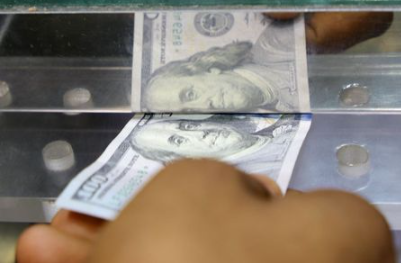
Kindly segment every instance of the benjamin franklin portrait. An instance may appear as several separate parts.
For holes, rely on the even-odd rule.
[[[294,22],[272,22],[267,24],[266,28],[255,43],[247,42],[236,42],[220,47],[216,47],[197,53],[186,59],[169,63],[153,72],[142,93],[142,100],[143,111],[163,112],[161,111],[180,112],[184,111],[197,112],[264,112],[268,111],[277,112],[291,112],[298,111],[299,105],[299,98],[295,76],[295,47]]]
[[[288,149],[299,126],[299,118],[295,116],[283,116],[275,120],[259,116],[235,115],[213,115],[205,119],[166,119],[150,120],[145,124],[134,129],[130,136],[130,143],[134,150],[146,158],[166,164],[171,161],[184,157],[197,158],[205,157],[223,160],[234,164],[249,171],[263,173],[269,168],[269,175],[278,174],[280,167]]]

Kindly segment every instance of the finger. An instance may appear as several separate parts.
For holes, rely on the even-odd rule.
[[[68,234],[72,235],[89,240],[93,240],[97,235],[99,231],[106,221],[100,219],[69,211],[65,210],[62,210],[57,213],[52,222],[51,225],[55,228]]]
[[[302,191],[292,189],[288,189],[286,193],[286,197],[293,196],[295,197],[300,196],[304,194]]]
[[[271,195],[270,191],[266,191],[266,187],[260,184],[261,180],[254,180],[254,178],[230,165],[218,161],[206,159],[200,159],[196,160],[190,159],[175,162],[169,165],[158,174],[150,184],[145,187],[136,200],[141,199],[142,195],[150,195],[153,200],[154,197],[153,192],[157,192],[161,195],[169,196],[172,198],[178,196],[183,197],[183,195],[194,196],[202,200],[206,200],[213,195],[218,196],[223,195],[217,200],[232,200],[232,197],[250,198],[261,197],[269,199]],[[277,189],[273,182],[268,182],[267,178],[265,181],[272,189],[273,194],[277,193]],[[185,200],[191,200],[188,198],[182,198]],[[156,200],[159,201],[159,196]]]
[[[389,12],[324,12],[311,14],[306,21],[306,39],[309,50],[313,53],[324,53],[337,52],[348,48],[362,41],[378,36],[387,30],[391,24],[393,18],[393,14]]]
[[[43,225],[37,225],[28,229],[20,236],[17,247],[17,259],[19,263],[81,263],[85,262],[89,251],[90,245],[86,240],[63,233],[49,226]]]
[[[203,160],[181,160],[166,167],[150,182],[122,212],[117,219],[103,230],[96,247],[98,251],[106,251],[106,247],[109,247],[108,253],[92,253],[91,262],[108,262],[112,259],[124,262],[158,262],[162,259],[166,262],[197,262],[201,259],[206,262],[213,262],[214,250],[208,250],[208,246],[217,247],[221,237],[241,231],[237,227],[248,229],[256,222],[247,220],[248,216],[258,218],[257,213],[264,211],[275,201],[270,191],[266,191],[266,187],[257,180],[232,166],[217,161],[201,159]],[[191,257],[195,253],[204,255],[195,261],[191,259],[183,260],[182,255]],[[158,246],[158,253],[152,253],[150,247]],[[121,244],[131,244],[136,250],[129,249]],[[110,250],[109,241],[116,247]],[[264,217],[263,224],[267,224]]]
[[[276,182],[270,178],[269,178],[264,175],[249,175],[257,181],[274,197],[282,197],[283,195],[283,194],[280,188]]]
[[[90,262],[256,262],[336,262],[391,263],[394,255],[391,249],[391,240],[387,226],[380,215],[371,206],[357,198],[344,194],[301,194],[290,191],[290,197],[275,199],[264,195],[260,187],[241,172],[231,166],[210,160],[186,160],[170,165],[156,176],[123,211],[118,218],[103,231]],[[158,253],[153,253],[156,246]]]
[[[277,20],[289,20],[294,19],[299,16],[299,13],[288,12],[286,13],[275,13],[271,12],[273,13],[264,13],[264,15],[270,18]]]
[[[286,209],[288,213],[287,217],[292,218],[296,216],[296,224],[292,224],[290,220],[286,224],[290,233],[295,236],[303,233],[304,236],[302,242],[304,252],[313,251],[313,253],[300,253],[303,255],[297,255],[295,250],[292,256],[302,262],[344,262],[387,263],[394,262],[394,249],[392,243],[391,232],[383,216],[378,212],[376,208],[358,196],[346,192],[326,190],[288,196],[283,199],[281,205],[278,209]],[[346,249],[347,253],[342,252]]]

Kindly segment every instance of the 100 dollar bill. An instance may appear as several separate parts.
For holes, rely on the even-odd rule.
[[[119,212],[141,189],[157,172],[170,162],[184,157],[195,158],[207,157],[225,161],[249,173],[255,173],[265,175],[275,180],[284,193],[287,189],[298,154],[309,128],[311,120],[309,115],[272,115],[268,114],[254,115],[239,115],[215,114],[207,115],[141,114],[135,116],[112,142],[98,160],[84,170],[74,178],[62,193],[56,203],[58,207],[106,219],[114,219]]]
[[[221,11],[183,11],[139,12],[135,14],[135,25],[132,96],[132,107],[134,112],[283,112],[310,112],[307,73],[304,22],[302,16],[291,22],[274,21],[259,13],[238,10],[229,12]]]

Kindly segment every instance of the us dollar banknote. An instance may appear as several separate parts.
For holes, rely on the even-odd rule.
[[[265,175],[275,180],[284,193],[287,189],[296,160],[302,144],[309,129],[311,119],[310,115],[286,115],[264,114],[253,115],[227,114],[192,115],[160,114],[141,114],[134,117],[111,143],[97,161],[85,169],[74,178],[62,193],[56,203],[58,207],[106,219],[114,219],[119,212],[159,170],[172,161],[183,158],[213,158],[229,163],[246,172]]]
[[[304,21],[302,17],[290,22],[273,21],[261,13],[239,10],[230,12],[220,11],[182,11],[140,12],[135,14],[135,22],[132,95],[132,107],[134,112],[257,112],[310,112],[306,60],[305,35]]]

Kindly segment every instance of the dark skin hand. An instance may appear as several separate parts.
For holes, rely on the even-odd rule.
[[[391,25],[393,18],[393,12],[323,12],[321,13],[312,13],[306,14],[306,41],[309,52],[314,53],[333,53],[342,51],[356,44],[371,38],[379,36],[385,32]],[[288,20],[296,18],[300,14],[292,13],[270,13],[266,15],[274,19],[281,20]]]
[[[170,165],[158,174],[123,211],[115,221],[107,223],[103,221],[69,212],[63,211],[56,216],[51,226],[39,225],[32,227],[21,236],[18,246],[18,263],[55,263],[74,262],[78,263],[129,262],[168,262],[181,263],[228,262],[232,263],[247,262],[259,263],[271,262],[380,263],[388,263],[395,262],[391,233],[385,220],[375,208],[362,199],[351,194],[337,191],[320,191],[308,193],[288,192],[285,198],[281,197],[274,183],[267,179],[261,180],[246,174],[228,165],[216,161],[206,160],[183,160]]]
[[[273,181],[253,175],[247,175],[230,166],[211,160],[185,160],[168,166],[126,207],[115,221],[109,222],[67,211],[58,212],[51,225],[35,225],[22,234],[18,243],[17,256],[19,263],[145,262],[149,263],[166,262],[183,263],[212,262],[250,262],[254,263],[277,262],[284,263],[289,262],[308,263],[312,262],[339,263],[393,263],[395,259],[390,230],[382,215],[372,206],[362,199],[351,194],[337,191],[320,191],[303,194],[289,190],[285,198],[281,197],[277,187]],[[392,23],[393,13],[360,12],[354,13],[309,13],[306,18],[306,39],[309,53],[330,53],[342,51],[360,42],[384,33]],[[299,15],[271,13],[267,16],[280,20],[293,19]]]

